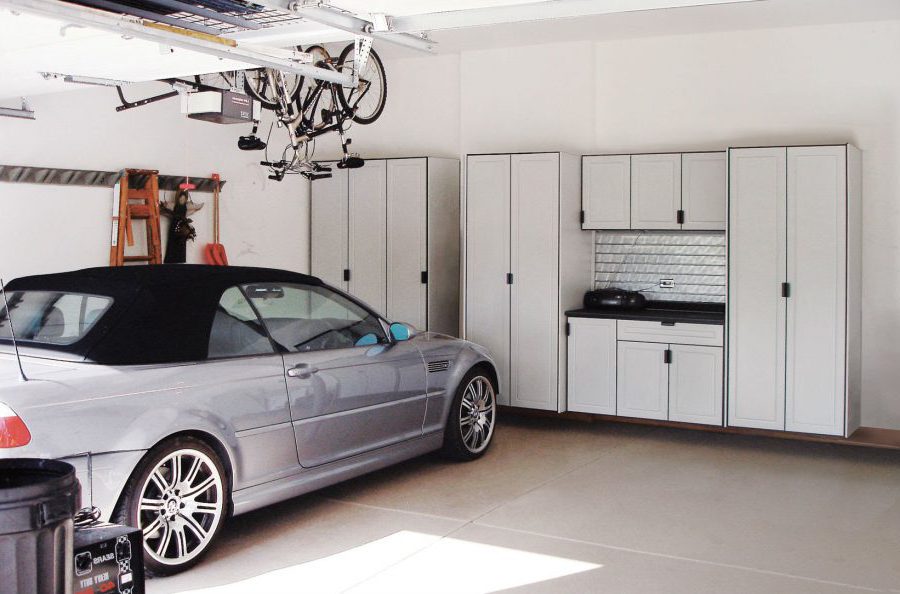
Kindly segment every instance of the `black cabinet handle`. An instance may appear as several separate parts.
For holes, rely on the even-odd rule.
[[[506,282],[507,284],[512,285],[514,281],[514,278],[513,273],[507,273],[506,278]]]
[[[428,282],[428,272],[426,271],[422,271],[421,274],[421,283],[423,284],[427,284]]]
[[[782,283],[782,297],[787,298],[791,297],[790,296],[790,283],[784,282],[786,283]]]
[[[683,210],[678,210],[677,213],[677,224],[684,224],[685,220],[685,211]]]
[[[344,269],[343,272],[343,279],[346,283],[350,281],[350,270],[348,269]]]
[[[668,365],[672,363],[672,352],[669,348],[664,351],[664,363]]]

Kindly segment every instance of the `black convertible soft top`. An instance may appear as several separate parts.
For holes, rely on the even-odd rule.
[[[203,360],[207,355],[209,336],[217,306],[224,291],[230,287],[249,283],[272,282],[312,285],[323,285],[318,278],[290,271],[266,268],[178,264],[166,265],[89,268],[70,272],[22,277],[6,284],[6,291],[48,291],[78,293],[113,297],[113,305],[82,339],[71,345],[39,345],[45,348],[73,353],[100,364],[120,365],[185,362]],[[4,344],[11,341],[0,339]]]

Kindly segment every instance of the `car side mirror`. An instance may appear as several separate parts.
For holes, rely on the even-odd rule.
[[[409,340],[411,338],[412,332],[411,328],[405,324],[397,322],[391,324],[389,328],[391,336],[394,341],[400,342]]]

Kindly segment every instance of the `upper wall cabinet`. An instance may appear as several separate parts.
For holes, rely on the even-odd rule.
[[[708,152],[704,153],[678,153],[583,156],[582,229],[724,230],[726,218],[726,152]]]
[[[631,227],[637,229],[679,229],[681,221],[681,154],[651,154],[649,155],[633,155],[631,159]]]
[[[681,155],[681,208],[683,212],[683,223],[681,228],[687,230],[724,230],[726,221],[727,157],[726,152],[710,152],[706,153],[687,153]]]
[[[631,222],[630,194],[631,190],[631,155],[605,155],[584,157],[582,163],[582,189],[583,229],[631,229]]]

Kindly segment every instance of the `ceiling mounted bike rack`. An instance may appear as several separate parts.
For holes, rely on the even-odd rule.
[[[222,36],[226,31],[238,29],[220,20],[215,28],[203,17],[188,15],[177,25],[161,21],[162,17],[172,21],[171,15],[158,15],[146,18],[116,13],[59,0],[3,0],[5,4],[14,10],[46,17],[72,24],[95,28],[173,47],[190,50],[255,66],[268,67],[339,84],[349,85],[353,82],[351,74],[313,66],[307,63],[311,57],[307,54],[243,43]],[[255,14],[268,14],[270,19],[278,20],[281,16],[271,14],[271,10],[261,10]],[[212,34],[196,29],[201,26],[205,29],[213,28],[222,33]],[[298,20],[297,15],[281,15],[287,20]],[[191,27],[184,26],[188,22],[193,23]],[[99,0],[88,0],[95,3]]]
[[[372,20],[365,19],[320,0],[257,0],[263,5],[270,9],[294,15],[302,22],[277,28],[240,34],[236,33],[233,37],[246,40],[257,39],[261,40],[275,36],[285,39],[293,30],[302,35],[304,31],[303,21],[315,23],[360,37],[368,37],[426,53],[433,53],[435,44],[424,32],[396,31],[391,27],[392,17],[385,15],[375,15]]]

